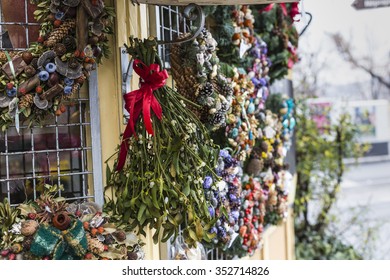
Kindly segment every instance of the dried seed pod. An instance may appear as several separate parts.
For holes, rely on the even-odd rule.
[[[38,67],[38,58],[34,58],[31,62],[30,65],[31,66],[35,68],[36,70]]]
[[[25,51],[24,53],[23,51],[22,58],[26,64],[30,64],[33,59],[33,56],[31,52],[27,51]]]
[[[24,71],[27,76],[30,77],[34,76],[36,74],[36,70],[35,69],[32,65],[29,65],[25,67]]]
[[[66,55],[67,50],[66,46],[62,43],[57,43],[54,47],[54,49],[53,49],[57,56],[61,56],[60,57],[64,55],[65,53]]]
[[[118,230],[113,233],[111,234],[120,242],[124,242],[122,241],[126,240],[126,233],[122,230]]]
[[[65,36],[63,40],[62,41],[62,42],[65,46],[68,52],[69,51],[73,50],[75,49],[77,44],[76,40],[73,36],[67,35],[69,36]]]
[[[21,227],[21,234],[25,236],[32,236],[37,230],[39,226],[38,222],[34,220],[29,220],[22,222]]]

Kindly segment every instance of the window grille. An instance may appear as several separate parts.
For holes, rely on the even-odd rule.
[[[51,116],[40,126],[28,127],[25,123],[20,123],[20,134],[17,133],[15,126],[12,126],[0,135],[0,199],[7,198],[14,205],[30,199],[36,199],[43,190],[45,184],[55,184],[64,186],[64,191],[60,195],[70,200],[84,200],[94,198],[99,204],[103,203],[100,136],[100,122],[97,83],[97,74],[95,70],[89,79],[90,85],[89,92],[83,89],[74,97],[72,106],[67,107],[67,111],[60,116]],[[4,11],[0,5],[0,49],[23,50],[30,43],[37,39],[32,39],[30,31],[39,25],[32,20],[29,0],[11,2],[23,3],[24,13],[18,21],[11,22],[5,22]],[[8,33],[20,31],[12,30],[11,25],[21,26],[25,33],[25,40],[20,41],[24,44],[14,45],[9,38],[14,35]]]
[[[184,33],[189,32],[191,26],[191,22],[187,22],[187,20],[181,16],[180,7],[176,6],[156,6],[156,15],[157,35],[157,39],[163,41],[171,41],[175,40],[179,36]],[[170,69],[170,44],[166,45],[159,45],[159,53],[164,63],[165,68]]]
[[[40,24],[35,21],[33,13],[35,6],[29,3],[29,0],[12,0],[14,1],[0,2],[0,49],[22,50],[28,47],[30,43],[36,40],[39,35],[39,26]]]

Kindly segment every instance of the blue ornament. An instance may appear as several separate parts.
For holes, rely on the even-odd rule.
[[[283,122],[283,126],[284,128],[288,128],[289,124],[288,118],[287,120],[286,118]]]
[[[290,130],[293,130],[296,124],[296,121],[294,117],[293,116],[290,120]]]
[[[231,132],[231,136],[232,138],[236,138],[238,135],[238,129],[237,128],[233,128]]]
[[[72,86],[65,86],[64,89],[64,94],[66,95],[70,95],[72,92]]]
[[[255,106],[254,103],[250,103],[247,109],[247,113],[249,114],[253,114],[255,110]]]
[[[229,153],[228,151],[223,149],[224,150],[220,150],[219,155],[221,157],[225,158],[231,155]]]
[[[58,11],[55,15],[55,19],[57,20],[61,20],[64,16],[64,12]]]
[[[17,92],[17,91],[16,87],[11,88],[13,89],[7,89],[6,92],[9,98],[10,96],[11,98],[16,96]]]
[[[211,206],[208,207],[208,208],[210,216],[213,218],[215,217],[215,209]]]
[[[42,81],[47,81],[49,79],[49,75],[48,71],[42,70],[38,75],[39,79]]]
[[[64,81],[65,85],[70,86],[72,86],[74,84],[74,80],[73,79],[65,78]]]
[[[206,176],[203,183],[203,187],[206,189],[209,189],[211,186],[213,182],[213,180],[210,176]]]
[[[45,68],[47,72],[52,73],[56,71],[56,65],[53,63],[48,63]]]

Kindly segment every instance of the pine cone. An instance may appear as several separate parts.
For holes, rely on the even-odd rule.
[[[19,103],[19,109],[23,109],[31,107],[33,103],[33,95],[31,94],[27,94],[23,96],[22,96]]]
[[[49,37],[47,41],[46,40],[46,44],[48,47],[52,47],[54,46],[58,43],[62,41],[68,34],[71,29],[75,28],[76,24],[76,23],[75,19],[68,19],[59,27],[51,32]]]
[[[56,55],[61,57],[62,56],[67,53],[67,49],[65,45],[61,43],[57,43],[54,47],[54,51],[56,54]]]
[[[77,60],[76,58],[71,58],[68,63],[69,68],[74,69],[78,68],[80,64]]]
[[[66,48],[68,52],[69,51],[74,50],[76,47],[76,41],[74,37],[69,35],[68,35],[66,36],[65,36],[63,40],[62,41],[62,42]]]
[[[92,253],[99,254],[104,252],[104,244],[97,239],[96,238],[92,238],[88,233],[87,237],[88,245],[88,250],[92,252]]]

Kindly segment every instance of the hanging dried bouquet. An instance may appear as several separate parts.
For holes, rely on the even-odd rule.
[[[203,190],[203,181],[206,176],[213,178],[215,183],[217,178],[214,169],[218,156],[218,150],[213,144],[204,125],[198,119],[187,107],[191,102],[172,89],[164,85],[169,74],[162,67],[161,59],[157,54],[157,44],[154,38],[142,40],[131,38],[127,50],[134,60],[134,70],[141,76],[140,89],[129,93],[125,95],[126,108],[130,114],[129,123],[124,133],[118,160],[115,164],[113,170],[108,169],[107,185],[113,191],[112,196],[116,199],[109,202],[116,213],[121,214],[124,222],[130,222],[132,228],[137,228],[141,234],[145,234],[144,228],[148,226],[156,230],[153,238],[156,243],[160,238],[163,243],[171,237],[178,235],[181,225],[186,243],[193,247],[199,241],[205,240],[210,241],[214,236],[209,230],[217,220],[209,212],[210,203],[206,201]]]

